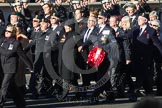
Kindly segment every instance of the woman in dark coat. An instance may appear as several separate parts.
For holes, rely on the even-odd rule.
[[[136,95],[135,97],[134,89],[133,80],[132,82],[131,76],[132,72],[131,74],[131,28],[130,24],[131,26],[130,18],[127,16],[126,16],[122,18],[120,23],[120,27],[121,27],[118,32],[118,35],[116,35],[116,38],[118,42],[120,53],[120,58],[117,69],[118,74],[117,79],[117,86],[118,96],[124,96],[124,93],[126,84],[128,84],[129,88],[129,101],[136,101],[137,99]]]
[[[60,40],[59,49],[59,72],[61,76],[61,77],[63,80],[63,86],[62,84],[63,89],[62,98],[60,99],[65,99],[65,97],[66,97],[68,93],[70,88],[69,85],[69,84],[77,86],[77,74],[73,72],[76,72],[75,61],[75,55],[76,57],[75,48],[75,40],[76,36],[74,30],[74,22],[71,20],[67,20],[69,21],[66,21],[64,25],[65,31],[65,33]]]
[[[9,25],[6,28],[4,36],[4,38],[1,38],[0,41],[0,51],[1,63],[4,76],[2,82],[0,92],[0,108],[3,107],[4,103],[6,99],[6,95],[9,87],[13,90],[11,90],[13,97],[13,98],[17,108],[24,108],[25,106],[25,101],[22,93],[20,89],[16,86],[15,82],[14,77],[17,71],[18,65],[18,58],[19,56],[28,67],[31,72],[33,70],[32,65],[24,53],[22,49],[21,43],[20,42],[16,40],[16,30],[15,26]]]

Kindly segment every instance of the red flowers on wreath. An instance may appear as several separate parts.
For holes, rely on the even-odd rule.
[[[97,46],[98,47],[93,48],[89,53],[87,60],[87,64],[91,66],[92,67],[98,67],[103,61],[105,56],[105,52],[102,48]]]
[[[145,36],[147,33],[146,29],[143,33]]]

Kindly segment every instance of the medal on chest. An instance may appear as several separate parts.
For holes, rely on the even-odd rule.
[[[46,41],[49,40],[49,36],[47,35],[45,38]]]

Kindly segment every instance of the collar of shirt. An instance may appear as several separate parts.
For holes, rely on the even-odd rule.
[[[55,30],[58,25],[54,25],[53,27],[52,25],[52,30]]]
[[[142,31],[140,32],[140,36],[142,34],[145,29],[146,29],[147,25],[146,24],[142,26],[140,26],[140,30],[142,27]]]
[[[79,22],[84,18],[79,18],[81,19],[79,19],[75,21]]]
[[[95,28],[93,27],[87,29],[91,29],[90,30],[88,34],[88,38],[89,36],[93,30]]]
[[[35,27],[34,30],[37,31],[38,31],[40,27]]]
[[[134,15],[129,17],[132,18],[132,22],[134,20],[136,16]]]
[[[103,30],[106,25],[107,24],[101,24],[103,25],[99,26],[100,30],[99,28],[99,33]]]
[[[92,31],[94,29],[94,27],[88,28],[87,31],[85,32],[84,39],[83,41],[85,42],[85,39],[88,39]],[[88,30],[90,31],[88,32]],[[89,29],[90,29],[90,30]],[[88,33],[87,32],[88,32]]]
[[[116,33],[119,27],[115,27],[114,29]]]
[[[49,30],[47,29],[41,32],[45,33]]]

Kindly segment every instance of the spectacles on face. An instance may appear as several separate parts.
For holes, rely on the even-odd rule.
[[[102,17],[98,17],[98,19],[104,19]]]
[[[52,19],[57,19],[53,17],[54,18],[49,18]]]
[[[12,33],[12,31],[6,30],[5,31],[5,32]]]
[[[155,27],[159,27],[156,25],[150,24],[150,26]]]

